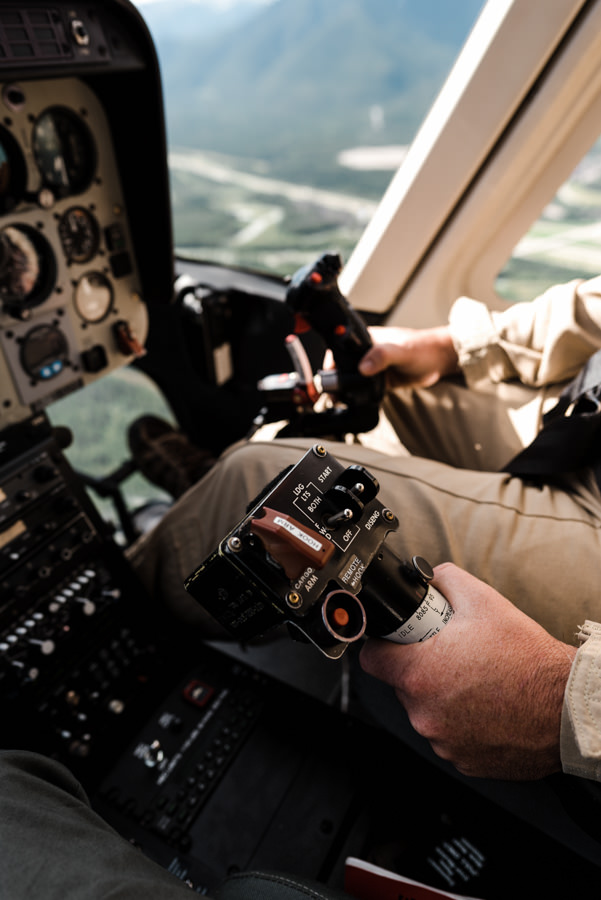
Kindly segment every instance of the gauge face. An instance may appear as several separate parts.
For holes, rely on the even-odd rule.
[[[22,154],[17,143],[10,133],[4,128],[0,126],[0,214],[4,214],[12,210],[20,201],[25,193],[26,181],[26,168]]]
[[[93,177],[96,167],[96,148],[91,134],[83,120],[69,109],[62,107],[52,107],[44,112],[36,121],[33,131],[33,151],[45,186],[49,188],[59,197],[80,193],[88,187]]]
[[[52,289],[55,277],[55,265],[54,256],[49,244],[36,230],[24,225],[9,225],[0,230],[0,299],[5,310],[18,317],[23,311],[31,308],[44,301]]]
[[[28,375],[37,380],[48,380],[55,377],[61,373],[68,361],[68,344],[65,336],[57,327],[50,325],[40,325],[30,330],[23,339],[20,354],[22,367]]]
[[[100,239],[100,228],[94,216],[86,209],[82,207],[72,207],[64,213],[59,222],[58,229],[59,235],[67,261],[82,264],[90,261],[98,251]]]
[[[104,319],[112,307],[113,301],[113,292],[111,283],[106,276],[98,272],[90,272],[83,276],[76,285],[74,301],[77,312],[86,322],[95,323]]]

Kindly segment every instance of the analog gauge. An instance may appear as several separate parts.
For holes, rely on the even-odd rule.
[[[49,244],[36,230],[24,225],[10,225],[0,230],[0,298],[4,311],[18,318],[23,318],[28,310],[42,303],[48,296],[54,285],[56,269],[54,256]]]
[[[53,107],[45,111],[36,121],[33,130],[33,150],[44,185],[53,191],[55,195],[61,197],[80,193],[88,187],[92,180],[96,167],[96,150],[93,138],[87,126],[80,117],[65,107]]]
[[[98,251],[100,239],[100,229],[95,217],[86,209],[82,207],[72,207],[64,213],[59,222],[58,229],[59,235],[68,263],[75,263],[82,264],[90,261]]]
[[[104,274],[97,272],[90,272],[83,276],[76,284],[74,300],[77,313],[87,322],[96,323],[104,319],[111,309],[113,302],[113,292],[111,283]]]
[[[24,195],[26,186],[26,169],[23,156],[17,143],[10,133],[4,128],[0,126],[0,215],[11,211],[20,202]]]
[[[45,381],[55,377],[60,374],[68,363],[68,346],[66,338],[62,331],[55,326],[44,324],[31,329],[25,336],[22,341],[20,352],[21,365],[27,374],[37,381]]]

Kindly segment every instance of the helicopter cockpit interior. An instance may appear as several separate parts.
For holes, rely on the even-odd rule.
[[[159,381],[178,422],[193,437],[195,428],[214,422],[214,453],[246,434],[265,402],[256,382],[289,368],[291,313],[285,302],[288,282],[270,275],[174,259],[163,99],[156,52],[142,17],[128,0],[29,0],[19,3],[0,0],[0,696],[4,748],[34,750],[63,762],[81,781],[99,813],[125,837],[200,893],[210,892],[229,872],[271,867],[342,889],[346,857],[364,859],[435,887],[480,897],[506,897],[523,862],[533,874],[523,882],[524,897],[546,885],[588,884],[594,866],[553,841],[430,766],[372,724],[317,699],[200,640],[145,597],[121,547],[89,497],[85,475],[73,470],[64,453],[71,437],[53,426],[47,409],[71,393],[85,405],[88,387],[120,367],[133,366]],[[273,407],[262,418],[290,418],[292,432],[310,435],[368,429],[363,414],[377,411],[379,395],[357,397],[352,386],[343,423],[301,416],[274,391]],[[327,345],[327,332],[317,326],[303,340],[298,366],[317,363]],[[225,389],[215,349],[227,341],[234,362]],[[126,538],[137,536],[129,512],[121,510]],[[452,880],[441,861],[452,847],[455,861]]]

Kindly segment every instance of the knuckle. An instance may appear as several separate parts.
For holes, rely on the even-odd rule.
[[[403,673],[402,686],[403,692],[416,703],[419,703],[424,696],[427,697],[427,689],[425,689],[423,676],[419,668],[408,666]]]
[[[432,743],[436,743],[440,740],[440,736],[436,721],[430,714],[418,709],[408,710],[408,715],[412,726],[417,733]]]

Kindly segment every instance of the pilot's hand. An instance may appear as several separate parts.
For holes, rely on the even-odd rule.
[[[434,384],[443,377],[458,372],[458,358],[447,326],[419,329],[374,326],[369,329],[374,345],[364,356],[359,365],[359,371],[367,377],[387,370],[392,383],[427,387]]]
[[[363,670],[393,686],[416,731],[429,740],[434,751],[466,775],[514,780],[528,780],[543,777],[560,769],[559,739],[563,695],[576,649],[559,641],[489,586],[448,562],[436,568],[434,584],[447,598],[455,610],[452,619],[439,634],[419,644],[399,645],[379,639],[368,639],[359,656]]]

